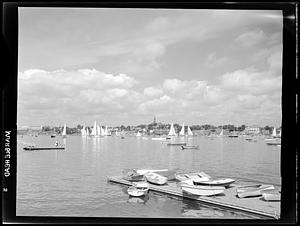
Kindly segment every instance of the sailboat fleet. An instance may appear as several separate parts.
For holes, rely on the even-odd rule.
[[[184,122],[181,129],[181,130],[178,135],[181,136],[192,136],[194,135],[189,126],[187,126],[187,132],[185,132],[185,127]],[[169,131],[168,136],[177,136],[177,133],[175,131],[173,123],[172,123]]]
[[[89,128],[86,127],[84,123],[84,125],[82,129],[81,130],[81,136],[87,136],[96,137],[107,136],[111,136],[111,132],[109,131],[107,126],[106,125],[104,129],[102,126],[96,124],[98,123],[95,121],[91,132],[89,132]]]

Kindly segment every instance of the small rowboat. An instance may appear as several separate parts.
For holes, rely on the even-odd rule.
[[[198,145],[192,146],[183,146],[182,144],[181,148],[184,149],[199,149],[199,146]]]
[[[123,172],[123,179],[130,181],[136,182],[139,181],[143,181],[144,179],[144,175],[137,173],[137,171],[133,169],[124,169]]]
[[[281,194],[279,193],[274,193],[276,194],[272,193],[262,193],[262,195],[265,201],[281,201]]]
[[[152,172],[157,172],[155,173],[160,172],[168,171],[168,169],[156,169],[158,170],[152,169],[138,169],[135,171],[139,174],[144,175],[145,173]]]
[[[158,170],[150,169],[139,169],[137,170],[136,170],[138,174],[142,174],[143,175],[148,172],[153,172],[165,177],[167,177],[168,180],[173,180],[175,179],[175,175],[176,171],[175,170],[163,169],[156,169]]]
[[[222,186],[227,187],[231,184],[235,182],[235,180],[230,178],[226,178],[212,179],[210,176],[203,172],[201,172],[199,173],[180,174],[177,174],[175,178],[181,181],[185,181],[191,185],[195,185],[212,186]]]
[[[262,191],[271,190],[275,189],[273,185],[266,185],[258,184],[256,185],[243,186],[236,189],[237,193],[237,194],[239,198],[252,197],[256,196],[260,196],[262,195]]]
[[[138,197],[143,196],[147,194],[149,190],[149,184],[146,182],[136,182],[130,187],[129,187],[127,191],[130,196]]]
[[[192,185],[188,184],[184,182],[182,182],[180,183],[182,191],[187,193],[189,194],[201,196],[211,196],[220,194],[224,192],[225,188],[226,187],[218,186],[210,186]]]
[[[222,179],[217,179],[205,181],[194,181],[194,184],[197,185],[203,185],[218,186],[222,186],[227,187],[231,184],[235,182],[235,180],[230,178],[226,178]]]
[[[158,185],[162,185],[166,184],[168,179],[166,179],[168,178],[163,176],[156,173],[152,172],[148,172],[144,174],[144,176],[148,182]]]

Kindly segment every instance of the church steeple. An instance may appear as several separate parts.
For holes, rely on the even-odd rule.
[[[156,117],[154,116],[153,124],[157,123],[156,122]]]

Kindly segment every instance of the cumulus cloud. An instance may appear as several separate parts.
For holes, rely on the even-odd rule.
[[[228,62],[229,59],[225,57],[219,57],[219,59],[216,55],[216,53],[213,53],[209,54],[205,62],[205,65],[208,67],[217,67],[224,64]]]
[[[48,71],[33,69],[19,73],[18,110],[18,114],[21,119],[33,111],[39,111],[41,115],[54,113],[55,109],[59,109],[61,117],[69,118],[71,116],[80,118],[84,112],[89,112],[90,115],[98,114],[98,118],[102,113],[108,116],[107,111],[110,112],[120,110],[131,110],[127,104],[130,103],[132,107],[138,98],[142,98],[135,91],[131,90],[137,83],[136,79],[124,74],[115,75],[109,74],[92,69],[82,69],[74,71],[57,70],[55,71]]]
[[[157,97],[162,95],[163,93],[163,92],[160,88],[152,87],[146,87],[145,89],[144,87],[144,92],[143,92],[145,96],[150,97]]]
[[[256,30],[252,31],[249,31],[238,36],[235,40],[238,43],[245,47],[250,47],[260,43],[266,39],[266,35],[265,34],[262,30]]]

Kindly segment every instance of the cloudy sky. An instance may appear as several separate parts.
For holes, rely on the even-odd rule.
[[[182,10],[160,9],[44,8],[19,8],[19,54],[18,97],[18,126],[31,125],[61,125],[66,122],[70,127],[85,123],[91,126],[96,119],[99,124],[112,126],[147,124],[153,121],[154,116],[162,123],[208,124],[219,125],[226,124],[245,125],[281,125],[282,39],[282,11],[211,10],[189,9]]]

